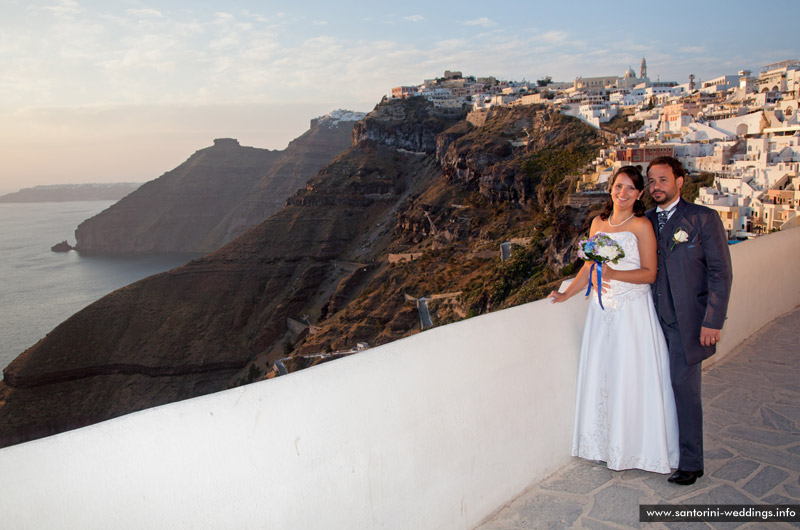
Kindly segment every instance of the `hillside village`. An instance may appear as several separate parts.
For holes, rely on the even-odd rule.
[[[746,70],[700,82],[691,74],[687,83],[653,81],[648,77],[646,61],[643,57],[638,75],[630,67],[622,76],[578,77],[571,83],[553,82],[548,76],[533,82],[500,81],[492,77],[478,78],[447,70],[442,78],[426,80],[418,86],[400,86],[392,89],[392,98],[424,97],[442,110],[470,107],[468,121],[479,127],[498,107],[544,104],[576,117],[614,137],[614,148],[604,150],[592,168],[582,176],[575,192],[589,194],[604,190],[613,171],[623,165],[636,165],[643,169],[657,156],[667,155],[677,157],[690,172],[714,174],[713,186],[702,188],[696,201],[718,211],[731,240],[745,239],[798,224],[798,203],[800,199],[800,120],[797,115],[800,98],[800,60],[786,60],[762,66],[758,73]],[[614,131],[620,120],[642,124],[634,133],[625,136]],[[509,141],[519,143],[526,140],[517,138]]]

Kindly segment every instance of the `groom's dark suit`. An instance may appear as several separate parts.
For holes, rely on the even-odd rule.
[[[682,199],[675,205],[675,210],[659,234],[656,209],[649,210],[646,214],[653,224],[658,243],[658,269],[656,281],[652,286],[654,301],[669,348],[671,376],[678,416],[680,448],[680,470],[695,471],[703,469],[702,409],[700,396],[701,362],[715,353],[715,346],[703,346],[700,342],[701,327],[722,329],[726,315],[732,278],[732,270],[726,234],[717,212],[704,206],[688,203]],[[675,242],[676,233],[679,237],[682,233],[686,234],[686,242]]]

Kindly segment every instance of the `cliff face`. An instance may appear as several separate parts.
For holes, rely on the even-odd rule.
[[[81,223],[75,232],[78,252],[99,254],[125,254],[171,252],[211,252],[267,218],[281,208],[286,198],[350,145],[353,121],[338,119],[338,113],[314,121],[311,128],[281,152],[242,146],[234,139],[217,139],[213,146],[199,151],[178,167],[143,186],[96,216]]]
[[[400,105],[392,103],[377,106],[376,109],[355,125],[353,133],[354,141],[358,143],[368,142],[418,153],[432,153],[436,151],[437,136],[456,120],[464,119],[465,113],[459,110],[431,110],[427,101],[421,98],[413,98],[405,101]]]
[[[576,268],[576,241],[585,235],[596,203],[572,207],[566,201],[580,173],[604,143],[602,137],[580,121],[553,113],[540,105],[499,110],[480,128],[461,120],[436,135],[436,147],[430,162],[435,165],[434,175],[420,193],[412,193],[399,206],[392,222],[393,236],[385,252],[402,258],[391,263],[384,257],[379,266],[363,273],[369,277],[358,291],[343,298],[349,284],[343,281],[327,306],[323,306],[312,334],[287,338],[286,349],[293,352],[284,365],[291,371],[314,363],[307,354],[350,348],[361,341],[374,345],[389,342],[418,331],[420,326],[415,298],[426,297],[435,326],[541,298]],[[499,263],[500,243],[514,241],[511,259]]]
[[[597,140],[576,121],[555,122],[538,116],[542,109],[515,110],[477,129],[463,121],[463,114],[442,114],[420,99],[382,103],[353,130],[353,145],[286,201],[285,207],[238,238],[205,257],[114,292],[71,317],[7,367],[0,388],[0,445],[7,445],[107,419],[125,413],[199,395],[274,375],[277,365],[293,370],[321,361],[305,354],[352,348],[358,341],[378,345],[419,331],[416,305],[407,298],[450,293],[429,303],[436,325],[537,298],[573,259],[564,247],[585,228],[588,211],[566,207],[563,202],[570,181],[560,173],[576,170],[582,157],[571,157],[579,148],[566,137]],[[554,172],[540,170],[541,149],[509,143],[516,135],[515,124],[530,118],[531,134],[555,133],[564,143],[546,146],[563,159]],[[512,237],[528,237],[507,263],[497,262],[498,244]],[[419,259],[389,263],[389,255],[399,253]],[[487,155],[486,144],[497,146]],[[314,325],[302,331],[304,321]]]
[[[344,113],[340,111],[312,121],[311,128],[298,138],[292,141],[237,207],[229,210],[219,223],[209,234],[205,246],[214,249],[242,234],[252,227],[257,225],[282,208],[289,197],[336,157],[350,147],[354,124],[358,118],[363,117],[363,113]]]
[[[546,207],[553,201],[552,187],[561,184],[564,177],[588,163],[601,141],[598,133],[576,120],[539,106],[526,106],[513,109],[503,108],[495,110],[483,126],[478,128],[463,125],[438,138],[437,157],[445,175],[449,179],[475,188],[490,202],[514,203],[524,207],[532,199],[538,207]],[[540,187],[545,176],[547,186]]]

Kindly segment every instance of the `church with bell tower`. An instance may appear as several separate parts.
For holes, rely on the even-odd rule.
[[[646,87],[650,85],[650,81],[647,75],[647,67],[645,58],[643,57],[640,64],[640,69],[639,76],[637,76],[635,70],[631,67],[621,76],[587,77],[577,77],[573,84],[573,90],[582,90],[591,94],[600,93],[605,90],[614,89],[630,90],[638,86]]]

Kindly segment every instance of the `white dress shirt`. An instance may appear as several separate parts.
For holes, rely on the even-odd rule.
[[[665,207],[657,206],[656,211],[658,213],[665,211],[668,212],[667,219],[668,221],[675,212],[675,207],[679,201],[681,197],[677,197],[673,202]]]

